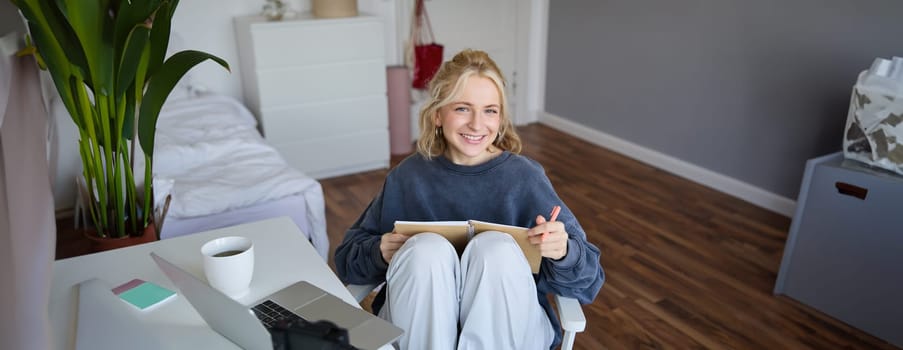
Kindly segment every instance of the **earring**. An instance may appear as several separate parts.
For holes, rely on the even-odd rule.
[[[443,131],[442,132],[442,127],[440,126],[436,128],[435,131],[436,136],[441,136]]]

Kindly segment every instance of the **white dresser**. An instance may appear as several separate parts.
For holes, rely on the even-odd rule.
[[[257,117],[266,140],[279,151],[289,164],[316,179],[380,168],[387,168],[389,164],[389,144],[385,52],[382,19],[368,16],[334,19],[315,19],[307,15],[293,20],[269,22],[259,15],[235,18],[235,24],[245,101]]]

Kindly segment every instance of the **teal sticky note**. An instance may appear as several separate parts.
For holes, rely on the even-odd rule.
[[[175,292],[151,282],[144,281],[140,279],[135,279],[113,289],[114,294],[116,294],[123,300],[141,310],[145,310],[175,296]]]

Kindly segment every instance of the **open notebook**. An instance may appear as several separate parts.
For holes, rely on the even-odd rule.
[[[441,235],[451,242],[460,255],[471,238],[480,233],[488,231],[497,231],[506,233],[512,236],[524,254],[534,274],[539,272],[541,257],[539,250],[529,242],[527,235],[528,228],[486,222],[474,220],[466,221],[395,221],[394,226],[394,232],[406,235],[412,235],[424,232],[433,232]]]

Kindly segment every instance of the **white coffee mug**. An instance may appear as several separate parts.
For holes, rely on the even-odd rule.
[[[252,241],[247,237],[230,236],[213,239],[204,244],[201,248],[203,258],[205,274],[210,286],[233,298],[239,298],[248,293],[254,270],[254,253]]]

